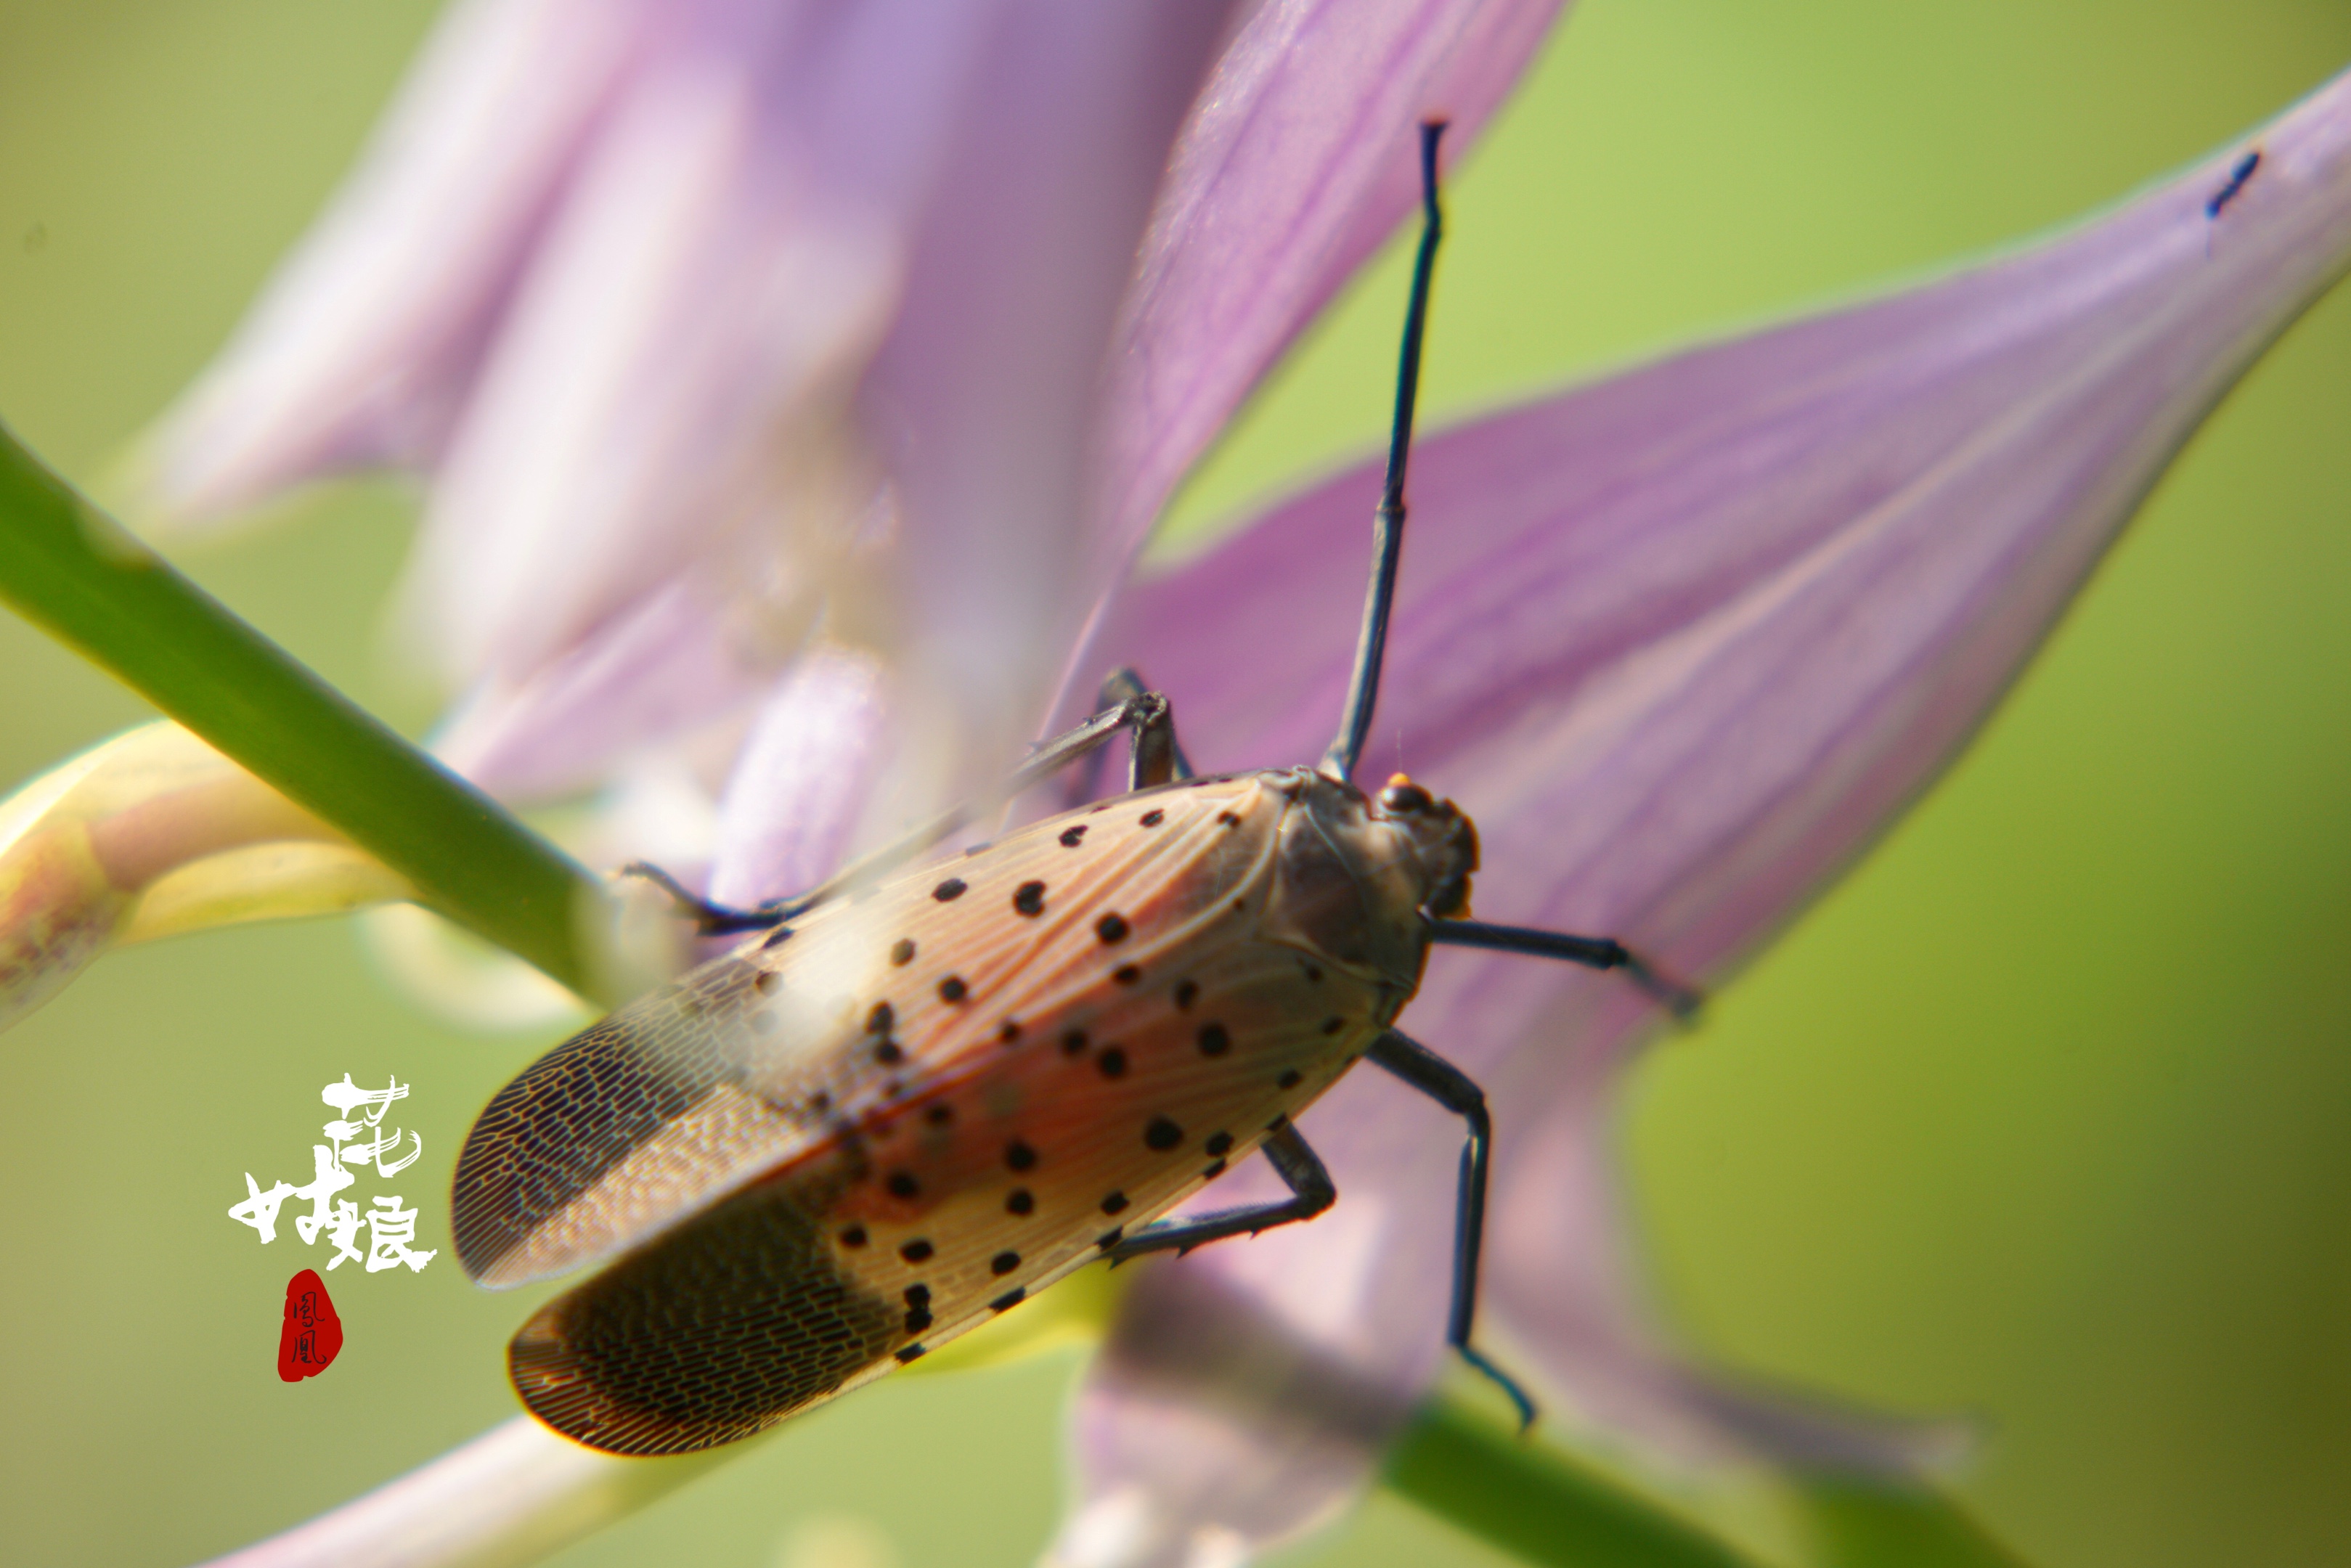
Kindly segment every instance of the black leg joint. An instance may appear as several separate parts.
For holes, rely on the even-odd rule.
[[[1193,777],[1193,770],[1177,740],[1170,702],[1161,694],[1148,689],[1137,671],[1122,666],[1104,679],[1099,699],[1104,707],[1123,706],[1130,716],[1130,762],[1128,785],[1129,792]]]
[[[1244,1234],[1253,1236],[1272,1227],[1309,1220],[1328,1209],[1336,1200],[1336,1189],[1322,1162],[1291,1124],[1284,1119],[1259,1148],[1291,1192],[1291,1198],[1274,1203],[1224,1210],[1181,1219],[1155,1221],[1104,1249],[1113,1264],[1153,1252],[1174,1250],[1180,1255],[1206,1243]]]

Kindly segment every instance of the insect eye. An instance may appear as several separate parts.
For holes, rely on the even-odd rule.
[[[1434,800],[1426,789],[1412,781],[1405,775],[1398,774],[1391,778],[1380,797],[1382,807],[1393,813],[1420,812],[1429,810]]]

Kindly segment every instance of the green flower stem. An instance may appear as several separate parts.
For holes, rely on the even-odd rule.
[[[1390,1452],[1384,1480],[1389,1489],[1461,1530],[1540,1568],[1757,1568],[1752,1560],[1698,1527],[1673,1516],[1597,1472],[1579,1467],[1570,1456],[1525,1439],[1446,1400],[1428,1406]]]
[[[405,877],[430,906],[586,996],[601,993],[603,888],[592,875],[484,795],[359,707],[184,577],[56,476],[0,424],[0,601],[108,669],[172,717]]]
[[[1795,1484],[1822,1562],[1830,1568],[1870,1568],[1881,1564],[1910,1568],[2025,1568],[2024,1560],[1991,1535],[1959,1504],[1936,1490],[1872,1487],[1859,1481],[1813,1478]]]
[[[1758,1558],[1564,1454],[1520,1437],[1455,1404],[1440,1400],[1426,1409],[1391,1451],[1384,1480],[1390,1490],[1459,1529],[1540,1568],[1760,1568]],[[1786,1497],[1815,1568],[2024,1568],[2023,1560],[1994,1539],[1949,1498],[1928,1487],[1794,1477],[1786,1480]]]

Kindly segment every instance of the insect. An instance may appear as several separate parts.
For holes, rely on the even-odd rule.
[[[1468,920],[1478,838],[1468,816],[1400,774],[1373,794],[1350,781],[1372,720],[1405,521],[1404,487],[1431,270],[1441,231],[1435,168],[1440,124],[1421,138],[1424,224],[1412,283],[1370,591],[1339,736],[1318,764],[1199,779],[1185,763],[1167,702],[1123,671],[1106,686],[1104,710],[1040,748],[1006,785],[1008,797],[1128,735],[1131,792],[1029,825],[960,859],[921,860],[970,816],[960,811],[802,896],[752,913],[698,904],[706,929],[765,933],[590,1027],[531,1066],[493,1099],[470,1132],[455,1176],[455,1247],[475,1281],[507,1288],[606,1261],[604,1270],[538,1311],[510,1343],[509,1372],[525,1404],[556,1431],[615,1454],[676,1454],[739,1439],[923,1354],[1089,1262],[1189,1248],[1312,1218],[1335,1201],[1334,1186],[1293,1119],[1358,1061],[1368,1060],[1465,1119],[1448,1340],[1533,1417],[1525,1394],[1471,1345],[1491,1124],[1481,1091],[1462,1073],[1395,1028],[1435,944],[1504,949],[1622,971],[1677,1011],[1695,1001],[1613,941]],[[1263,1155],[1290,1190],[1287,1200],[1176,1218],[1160,1217],[1250,1154]]]
[[[2232,168],[2225,182],[2206,203],[2207,218],[2217,219],[2224,208],[2241,193],[2260,165],[2262,153],[2257,149],[2244,154]]]

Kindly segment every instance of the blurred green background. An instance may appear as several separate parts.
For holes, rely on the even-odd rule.
[[[2295,329],[2201,434],[2021,689],[1962,765],[1877,852],[1632,1083],[1626,1158],[1662,1308],[1692,1344],[1739,1368],[1892,1408],[1979,1415],[1989,1437],[1961,1487],[1987,1521],[2048,1568],[2351,1562],[2351,299],[2335,298]],[[472,1111],[547,1037],[466,1038],[428,1020],[378,983],[347,928],[329,924],[218,934],[117,956],[0,1045],[0,1559],[32,1564],[170,1564],[222,1552],[366,1489],[508,1415],[500,1352],[527,1302],[474,1292],[446,1258],[420,1276],[332,1277],[351,1342],[328,1376],[288,1387],[271,1370],[285,1278],[317,1255],[229,1223],[242,1173],[301,1179],[328,1079],[402,1077],[427,1155],[402,1183],[445,1248],[445,1170]],[[2015,0],[1903,8],[1861,0],[1586,0],[1456,187],[1426,398],[1437,420],[2023,235],[2119,195],[2272,113],[2351,58],[2351,10],[2319,0]],[[433,13],[418,0],[0,3],[0,413],[71,477],[94,483],[218,342],[342,170]],[[1077,1363],[1066,1355],[963,1376],[894,1380],[825,1411],[560,1562],[804,1567],[1027,1563],[1058,1510],[1061,1411]],[[413,727],[425,718],[378,667],[374,618],[409,526],[398,489],[363,485],[313,499],[265,538],[179,553],[197,578],[330,678]],[[1401,270],[1391,256],[1314,336],[1180,504],[1198,524],[1368,445],[1383,425]],[[0,618],[0,779],[16,779],[143,716],[139,702],[16,622]],[[1380,1565],[1500,1560],[1384,1496],[1297,1562]]]

